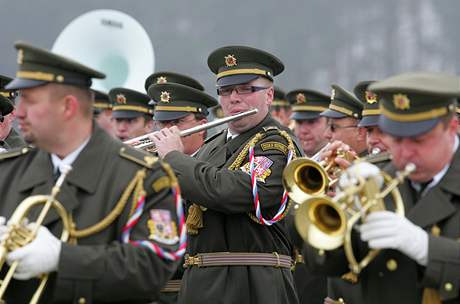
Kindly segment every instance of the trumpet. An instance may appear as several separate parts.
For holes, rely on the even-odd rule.
[[[196,126],[182,131],[180,132],[180,136],[183,137],[205,130],[212,128],[231,121],[240,119],[247,116],[256,114],[258,111],[258,109],[253,109],[248,111],[239,113],[234,115],[215,120],[205,124]],[[154,132],[146,134],[123,142],[135,148],[142,149],[153,153],[157,151],[155,145],[150,137]]]
[[[312,196],[307,199],[296,209],[295,220],[295,226],[299,234],[305,242],[320,250],[332,250],[344,245],[345,254],[349,264],[350,272],[344,278],[356,283],[359,274],[372,260],[378,254],[379,250],[371,250],[361,261],[357,261],[353,251],[351,239],[351,232],[355,224],[360,220],[363,220],[371,212],[382,210],[386,209],[383,200],[387,195],[392,194],[394,208],[394,212],[401,216],[404,216],[404,205],[399,191],[397,187],[405,178],[415,170],[415,164],[408,164],[403,171],[398,171],[393,179],[383,172],[379,173],[383,177],[384,189],[380,191],[380,185],[374,177],[366,179],[360,178],[355,185],[350,186],[333,198],[328,197],[323,195],[319,196]]]
[[[8,223],[7,231],[0,245],[0,269],[2,269],[7,257],[8,253],[26,245],[33,241],[40,227],[49,211],[54,208],[62,220],[63,228],[60,238],[61,241],[66,242],[69,240],[70,234],[72,227],[72,219],[61,203],[55,200],[67,175],[71,168],[70,166],[61,167],[61,174],[56,183],[53,187],[50,195],[36,195],[28,197],[22,201],[12,215]],[[4,295],[19,263],[18,261],[12,263],[3,280],[0,281],[0,303],[4,303]],[[39,205],[44,205],[35,223],[36,223],[33,229],[24,226],[24,221],[31,209]],[[48,274],[42,274],[38,287],[31,299],[30,303],[37,304],[48,280]]]
[[[331,157],[322,161],[318,161],[312,158],[298,158],[290,162],[283,171],[282,179],[283,185],[291,199],[296,203],[300,204],[311,196],[325,194],[329,188],[333,186],[337,181],[337,177],[342,169],[335,163],[335,158],[340,157],[345,159],[351,161],[357,158],[351,152],[338,149],[333,157]],[[314,157],[317,159],[320,158],[315,156],[326,150],[329,144],[320,150]]]

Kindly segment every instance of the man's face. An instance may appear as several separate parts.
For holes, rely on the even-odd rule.
[[[259,110],[258,113],[240,119],[229,123],[229,128],[236,133],[241,133],[252,128],[261,122],[265,117],[268,114],[270,105],[273,99],[274,90],[272,85],[267,79],[259,78],[247,83],[223,88],[227,89],[234,88],[242,88],[247,89],[251,86],[266,88],[261,90],[244,94],[240,94],[234,89],[232,91],[230,95],[226,96],[220,96],[220,103],[225,116],[233,115],[238,113],[247,111],[255,108]]]
[[[0,140],[5,140],[8,136],[12,128],[12,124],[15,118],[15,111],[14,111],[9,114],[3,117],[3,122],[0,122]]]
[[[65,103],[60,101],[64,98],[53,93],[52,84],[48,84],[42,86],[20,90],[17,100],[16,113],[19,128],[26,142],[33,144],[39,147],[48,147],[60,139],[57,135],[64,121],[63,114],[65,110]]]
[[[340,119],[332,118],[328,118],[328,128],[326,129],[325,136],[329,142],[336,141],[341,141],[351,147],[355,147],[354,143],[358,135],[358,126],[357,128],[358,120],[351,118],[347,117],[345,118],[338,118]]]
[[[424,134],[414,137],[396,137],[388,135],[384,137],[384,141],[387,146],[389,151],[392,155],[392,162],[400,171],[409,163],[413,163],[416,167],[416,171],[410,175],[410,179],[415,182],[425,182],[430,180],[435,175],[443,169],[451,160],[454,140],[458,124],[456,117],[446,127],[443,123],[439,123],[435,128]]]
[[[276,110],[271,110],[271,114],[273,118],[274,118],[286,127],[289,127],[290,123],[290,117],[292,112],[290,108],[282,107]]]
[[[108,109],[105,109],[96,115],[95,114],[95,119],[98,125],[103,129],[109,134],[113,136],[115,136],[114,124],[114,120],[112,117],[112,110]]]
[[[125,141],[139,136],[144,135],[152,131],[152,126],[153,122],[147,122],[144,116],[139,116],[135,118],[115,118],[114,122],[115,126],[115,134],[121,141]]]
[[[200,120],[196,119],[194,114],[189,114],[186,116],[176,120],[162,121],[155,121],[156,126],[161,129],[169,127],[176,126],[181,130],[185,130],[205,123],[208,121],[205,119]],[[206,131],[201,131],[181,138],[184,148],[184,154],[190,155],[197,151],[204,143],[204,138]]]
[[[301,144],[304,151],[308,156],[312,156],[324,146],[328,141],[325,137],[325,132],[327,128],[327,120],[324,116],[312,119],[306,120],[297,120],[295,125],[294,132],[298,138]]]
[[[368,152],[371,153],[375,151],[383,152],[387,150],[387,146],[385,144],[383,140],[384,134],[380,129],[378,126],[372,126],[370,127],[366,127],[367,135],[367,139]]]

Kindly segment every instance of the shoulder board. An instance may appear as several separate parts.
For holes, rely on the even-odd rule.
[[[266,126],[268,127],[263,127],[264,132],[274,131],[275,130],[279,130],[279,128],[275,126]]]
[[[392,158],[391,154],[387,152],[383,152],[375,155],[369,155],[364,158],[364,161],[368,162],[373,164],[386,161],[393,159]]]
[[[158,161],[158,157],[152,155],[144,151],[127,146],[122,146],[124,147],[121,147],[119,152],[120,156],[150,169],[154,167],[152,166]]]
[[[206,143],[212,140],[223,133],[225,130],[226,129],[222,130],[219,132],[205,139],[204,143]]]
[[[34,148],[28,147],[20,147],[22,148],[18,148],[10,150],[9,150],[6,152],[0,153],[0,161],[3,160],[17,157],[23,155],[24,155],[31,151]]]

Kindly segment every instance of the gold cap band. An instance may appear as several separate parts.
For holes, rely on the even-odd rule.
[[[392,112],[384,107],[382,103],[381,108],[382,114],[390,119],[401,122],[414,122],[426,120],[433,119],[446,115],[449,111],[448,107],[437,108],[422,112],[410,114],[401,114]]]
[[[93,106],[96,108],[101,109],[111,109],[112,107],[112,105],[107,103],[101,102],[94,102]]]
[[[271,106],[290,106],[290,103],[288,101],[284,100],[273,100],[271,104]]]
[[[54,74],[41,72],[35,71],[17,71],[16,76],[16,77],[26,79],[38,80],[51,82],[54,81],[55,77],[55,75]]]
[[[253,74],[265,76],[266,75],[270,75],[270,73],[264,70],[258,69],[231,69],[233,70],[229,70],[221,72],[217,74],[217,78],[219,78],[232,75],[243,74]]]
[[[380,115],[382,113],[380,109],[366,109],[368,110],[363,110],[362,112],[362,116],[375,115]]]
[[[324,111],[328,109],[327,107],[319,106],[300,105],[294,105],[292,108],[293,111],[311,111],[320,112]]]
[[[135,111],[144,113],[151,114],[151,110],[150,109],[139,106],[127,105],[116,105],[114,106],[113,107],[113,111],[124,110]]]
[[[341,113],[349,116],[353,116],[353,111],[349,110],[349,109],[332,104],[330,104],[329,107],[329,109],[334,110]]]
[[[201,109],[196,107],[186,106],[156,106],[155,109],[155,111],[172,111],[189,112],[201,112]]]

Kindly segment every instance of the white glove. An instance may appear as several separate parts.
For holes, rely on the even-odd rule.
[[[380,188],[383,184],[383,178],[380,174],[380,169],[376,166],[370,163],[366,162],[359,162],[346,169],[341,175],[339,179],[339,188],[343,189],[357,184],[359,177],[366,179],[371,178],[375,178],[378,185]]]
[[[387,211],[379,211],[377,212],[372,212],[366,219],[365,223],[361,225],[361,240],[369,242],[369,247],[375,249],[394,249],[398,250],[414,260],[421,265],[426,266],[428,261],[428,236],[427,232],[404,217],[400,216],[393,212]]]
[[[47,228],[41,225],[38,230],[36,238],[29,244],[12,252],[7,255],[7,262],[10,266],[14,261],[19,261],[19,264],[14,275],[14,278],[20,280],[27,280],[36,277],[41,274],[52,272],[57,270],[61,248],[61,241],[51,234]]]

